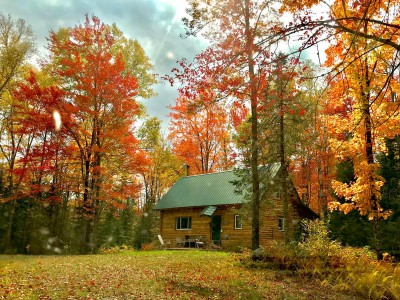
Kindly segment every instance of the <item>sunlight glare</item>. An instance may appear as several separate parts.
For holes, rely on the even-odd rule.
[[[174,53],[171,51],[170,51],[166,53],[166,57],[171,60],[173,60],[175,57]]]
[[[61,120],[61,116],[59,112],[56,110],[54,111],[53,112],[53,117],[55,126],[55,130],[58,131],[61,129],[61,124],[62,124]]]

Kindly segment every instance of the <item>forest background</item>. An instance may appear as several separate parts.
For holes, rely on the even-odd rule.
[[[249,192],[253,219],[253,239],[257,247],[257,215],[262,195],[259,187],[263,180],[256,167],[278,161],[288,169],[281,183],[284,192],[286,177],[291,176],[302,200],[328,221],[333,237],[345,244],[370,247],[395,253],[400,250],[399,201],[399,76],[399,16],[396,1],[344,1],[329,3],[306,1],[276,3],[272,1],[227,1],[189,1],[188,17],[183,20],[187,30],[183,37],[202,33],[211,45],[191,61],[182,59],[168,76],[157,77],[151,62],[138,42],[125,36],[116,24],[104,24],[97,16],[88,16],[77,26],[51,31],[48,40],[49,55],[33,66],[29,60],[35,49],[32,29],[22,21],[1,13],[0,142],[0,213],[0,251],[7,253],[88,253],[98,251],[100,247],[126,245],[138,248],[153,241],[157,230],[157,217],[151,208],[171,185],[189,169],[192,175],[245,167],[250,168],[252,188]],[[153,85],[162,78],[173,85],[179,83],[179,95],[170,109],[169,134],[163,135],[160,120],[146,115],[141,100],[154,97]],[[301,53],[314,46],[320,59],[313,62],[303,59]],[[317,49],[322,42],[326,48],[326,57]]]

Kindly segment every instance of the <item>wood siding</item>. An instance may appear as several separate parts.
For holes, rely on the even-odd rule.
[[[260,222],[260,245],[263,246],[267,245],[269,241],[276,240],[274,241],[284,242],[285,238],[284,230],[279,230],[279,218],[284,218],[283,209],[283,204],[280,198],[274,198],[266,203],[261,203]],[[292,200],[289,204],[289,213],[290,225],[286,221],[284,226],[288,226],[290,227],[289,231],[294,234],[296,226],[300,222],[300,218],[298,213],[294,206]]]
[[[170,241],[173,248],[176,242],[176,238],[180,238],[184,239],[187,235],[193,238],[203,236],[207,245],[211,245],[211,217],[205,216],[200,216],[200,214],[205,207],[201,207],[199,208],[189,208],[169,209],[160,212],[160,219],[161,235],[165,241]],[[219,206],[213,215],[221,215],[221,246],[227,249],[237,247],[251,247],[251,224],[242,218],[242,229],[235,229],[234,216],[239,213],[235,207]],[[176,217],[192,217],[192,228],[189,230],[176,230]]]
[[[181,208],[164,210],[160,212],[160,232],[164,240],[170,242],[172,247],[175,247],[177,238],[185,239],[185,237],[196,238],[203,235],[207,246],[211,244],[211,217],[200,215],[205,207],[194,207],[192,208]],[[238,207],[230,206],[219,206],[213,215],[221,215],[221,244],[222,248],[230,250],[237,250],[241,247],[251,248],[251,218],[247,218],[242,217],[242,229],[235,229],[235,215],[240,214]],[[266,245],[272,240],[284,242],[284,230],[279,231],[278,219],[283,217],[283,206],[281,200],[276,198],[261,204],[260,221],[260,246]],[[284,226],[290,226],[290,232],[294,233],[296,226],[300,220],[299,215],[292,202],[289,206],[290,219],[291,223]],[[188,230],[176,230],[176,217],[192,217],[192,227]]]

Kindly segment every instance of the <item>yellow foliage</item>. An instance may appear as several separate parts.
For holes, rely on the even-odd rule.
[[[398,95],[400,91],[400,84],[397,78],[388,76],[388,70],[393,62],[392,58],[396,55],[394,48],[377,42],[373,39],[366,39],[364,35],[377,36],[394,40],[398,40],[398,33],[387,27],[375,26],[370,22],[363,21],[367,15],[369,19],[382,20],[396,25],[399,21],[399,15],[395,14],[386,20],[382,13],[391,7],[395,10],[396,4],[386,1],[346,1],[334,0],[330,6],[331,17],[350,30],[361,33],[361,35],[353,34],[337,29],[334,40],[326,51],[327,57],[325,66],[334,70],[335,75],[330,82],[330,87],[327,95],[326,114],[327,128],[330,134],[329,143],[339,160],[350,160],[354,166],[354,182],[347,184],[334,181],[332,185],[333,189],[338,196],[344,198],[346,203],[331,203],[329,208],[342,210],[346,213],[353,209],[358,209],[362,215],[368,215],[370,219],[389,216],[390,212],[384,212],[379,204],[381,197],[381,189],[384,184],[383,178],[378,175],[380,166],[374,161],[376,153],[385,152],[385,138],[392,138],[400,133],[400,113],[398,109]],[[303,9],[318,2],[298,0],[292,4],[298,6],[300,1]]]

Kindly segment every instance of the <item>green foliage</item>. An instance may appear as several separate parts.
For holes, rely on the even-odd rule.
[[[382,153],[378,155],[378,160],[381,165],[381,174],[385,179],[385,184],[382,189],[382,193],[381,206],[386,210],[391,210],[393,214],[386,220],[380,220],[379,227],[378,237],[380,241],[382,250],[390,253],[394,255],[400,256],[400,191],[399,187],[400,177],[400,137],[386,140],[387,153]],[[330,214],[329,228],[331,231],[332,238],[339,240],[342,244],[352,246],[361,247],[368,246],[374,248],[373,233],[373,225],[365,216],[361,216],[358,211],[353,211],[346,215],[336,211]],[[354,175],[353,164],[349,161],[343,161],[336,166],[336,179],[344,183],[348,183],[354,180]]]
[[[31,27],[27,25],[23,19],[14,20],[10,15],[4,15],[0,10],[0,66],[1,64],[0,73],[0,102],[2,105],[3,93],[11,90],[11,88],[20,77],[23,72],[23,68],[26,63],[35,50],[34,41],[34,35]],[[0,109],[4,109],[3,105]]]
[[[318,274],[323,273],[325,268],[336,262],[334,262],[339,254],[341,247],[339,243],[330,240],[329,235],[329,231],[323,221],[319,220],[312,221],[308,220],[302,221],[302,232],[301,241],[298,243],[293,242],[286,245],[280,242],[272,241],[262,252],[258,252],[253,253],[252,259],[267,262],[272,266],[286,270],[295,270],[302,273],[309,274]]]
[[[147,209],[139,218],[134,230],[134,235],[133,246],[137,249],[141,249],[143,244],[147,244],[151,243],[154,239],[154,233],[155,213],[151,210],[153,209]]]
[[[0,230],[6,228],[11,211],[13,210],[13,218],[11,236],[11,245],[7,250],[1,238],[0,243],[0,252],[31,254],[59,254],[63,252],[64,242],[62,242],[67,240],[66,235],[70,234],[70,230],[63,217],[68,217],[62,211],[59,205],[49,205],[46,203],[41,203],[28,199],[20,199],[20,200],[3,204],[0,207],[3,216],[0,220]],[[63,231],[58,231],[61,227]],[[54,224],[60,224],[58,227]]]
[[[393,139],[387,139],[386,141],[387,153],[379,155],[379,161],[381,165],[381,174],[385,179],[386,182],[382,190],[382,197],[381,204],[384,209],[392,210],[391,216],[388,219],[381,222],[380,229],[380,236],[383,249],[399,256],[400,259],[400,187],[399,189],[400,181],[400,136],[398,136]]]
[[[128,199],[126,203],[126,207],[123,209],[117,209],[112,207],[108,207],[103,213],[103,217],[100,222],[99,239],[99,245],[103,248],[117,247],[125,245],[133,246],[134,242],[134,234],[135,222],[138,218],[135,211],[136,206],[133,199]]]
[[[14,220],[12,224],[11,248],[6,250],[3,239],[0,239],[0,252],[28,254],[75,254],[79,252],[79,234],[84,223],[80,218],[74,218],[77,208],[69,207],[66,202],[50,204],[44,203],[39,203],[30,199],[20,199],[18,201],[0,204],[0,236],[3,237],[6,229],[10,209],[11,205],[15,205],[14,210]],[[135,222],[138,218],[135,209],[134,201],[131,199],[126,203],[127,208],[118,210],[112,207],[104,207],[98,230],[98,248],[107,249],[127,245],[132,248],[134,244],[135,234]]]
[[[329,230],[323,220],[318,220],[318,219],[314,221],[308,220],[303,220],[302,223],[303,232],[302,241],[298,245],[298,247],[304,257],[317,257],[322,260],[326,262],[333,256],[337,256],[341,247],[339,243],[331,240],[329,236]]]
[[[343,160],[345,161],[340,161],[336,166],[336,175],[335,173],[336,180],[337,180],[344,183],[349,183],[354,180],[354,168],[353,163],[349,160]]]
[[[113,52],[117,55],[122,55],[122,57],[126,67],[126,71],[134,74],[139,84],[139,96],[146,99],[156,95],[153,89],[153,87],[157,82],[155,71],[150,59],[146,54],[143,48],[137,40],[126,38],[121,30],[120,30],[115,23],[109,27],[116,42],[113,45]]]
[[[335,211],[330,214],[330,218],[329,227],[332,233],[332,238],[336,239],[342,243],[343,245],[347,245],[357,247],[361,247],[368,246],[372,247],[373,243],[372,239],[372,224],[365,216],[361,216],[358,211],[353,211],[346,215],[337,211]]]

